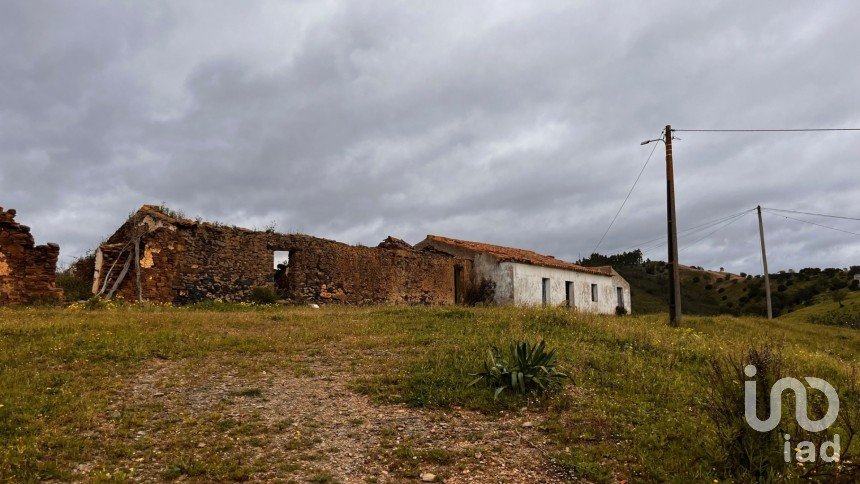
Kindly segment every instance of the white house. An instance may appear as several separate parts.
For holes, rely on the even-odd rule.
[[[416,244],[415,249],[430,249],[473,260],[473,284],[477,286],[486,280],[494,286],[493,301],[499,305],[549,306],[569,306],[585,312],[613,314],[618,306],[624,307],[627,312],[631,312],[630,285],[610,267],[586,267],[530,251],[433,235],[428,235],[423,241]]]

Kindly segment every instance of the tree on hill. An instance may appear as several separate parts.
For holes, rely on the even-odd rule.
[[[578,261],[577,264],[590,267],[611,265],[612,266],[640,266],[643,262],[642,250],[637,249],[632,251],[611,255],[604,255],[597,253],[592,253],[588,258],[584,258]]]
[[[840,289],[833,292],[831,297],[833,301],[838,303],[840,308],[844,308],[843,302],[847,296],[847,291],[844,289]]]

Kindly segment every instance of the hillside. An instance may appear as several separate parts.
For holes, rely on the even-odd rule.
[[[841,391],[850,387],[852,371],[860,361],[860,331],[757,318],[688,317],[681,328],[668,328],[662,316],[592,316],[562,309],[381,307],[312,309],[209,304],[198,307],[112,306],[105,309],[0,309],[0,481],[155,481],[181,479],[203,482],[232,480],[318,482],[402,482],[433,474],[435,482],[621,482],[702,482],[755,480],[730,441],[717,431],[720,408],[743,408],[738,377],[728,374],[729,393],[717,393],[709,370],[712,361],[740,361],[754,347],[792,365],[791,374],[824,377]],[[542,338],[558,352],[559,364],[572,376],[564,391],[544,400],[503,393],[496,402],[491,387],[468,385],[492,346]],[[757,439],[774,462],[776,475],[787,481],[812,470],[782,464],[782,427],[766,440]],[[847,397],[839,414],[856,423],[860,413]],[[860,449],[860,440],[854,439],[851,449],[841,449],[846,461]],[[730,421],[745,430],[741,410]],[[843,442],[852,442],[849,432],[840,428]]]
[[[724,314],[766,316],[766,305],[764,279],[761,275],[736,274],[681,265],[682,307],[685,314],[706,315]],[[860,272],[860,266],[852,266],[851,270],[809,268],[794,272],[784,271],[770,275],[773,311],[775,317],[814,304],[821,300],[829,298],[831,293],[838,290],[858,291],[858,285],[852,281],[853,275]],[[665,263],[661,261],[642,260],[641,252],[634,251],[613,256],[594,255],[578,263],[588,266],[612,265],[631,285],[631,295],[634,313],[649,314],[667,311],[668,291],[668,276]]]
[[[794,322],[820,324],[851,327],[860,330],[860,292],[847,293],[842,305],[832,299],[832,295],[825,297],[819,296],[814,304],[783,315],[781,319]]]

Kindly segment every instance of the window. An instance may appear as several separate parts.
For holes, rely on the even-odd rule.
[[[278,269],[278,266],[281,265],[287,266],[289,264],[290,252],[288,251],[274,251],[274,269]]]
[[[565,293],[566,303],[568,307],[574,307],[574,300],[573,281],[565,281]]]
[[[591,298],[592,302],[598,302],[598,288],[597,284],[591,284]]]
[[[545,307],[549,304],[550,294],[550,279],[546,278],[542,278],[542,302]]]
[[[616,287],[617,301],[617,306],[621,307],[625,307],[624,301],[623,288],[621,287]]]

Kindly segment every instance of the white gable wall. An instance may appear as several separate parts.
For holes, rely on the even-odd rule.
[[[562,269],[507,262],[500,263],[500,274],[509,273],[513,279],[513,305],[538,306],[543,305],[543,278],[549,279],[549,306],[564,306],[566,299],[566,281],[573,282],[573,306],[581,311],[595,313],[614,314],[617,306],[617,287],[622,287],[625,308],[629,314],[631,312],[630,286],[618,278]],[[597,284],[598,302],[592,302],[591,284]]]

